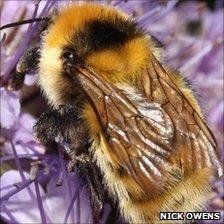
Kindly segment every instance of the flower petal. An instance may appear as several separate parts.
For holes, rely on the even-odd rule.
[[[1,126],[8,129],[13,127],[19,116],[21,107],[20,104],[18,96],[15,94],[2,88],[1,89],[0,91],[1,95],[0,107],[1,109]]]

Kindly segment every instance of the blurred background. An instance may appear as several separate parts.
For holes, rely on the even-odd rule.
[[[18,91],[8,91],[8,84],[15,70],[16,64],[28,45],[40,39],[40,24],[29,24],[1,31],[1,134],[0,138],[1,154],[1,219],[7,223],[25,223],[22,221],[33,223],[42,221],[50,222],[53,209],[61,209],[60,213],[55,218],[59,223],[64,221],[89,223],[91,219],[91,211],[88,197],[75,174],[68,175],[62,172],[64,164],[57,155],[48,156],[44,154],[44,147],[36,142],[32,134],[32,127],[36,119],[47,107],[46,101],[42,96],[37,84],[37,74],[28,74],[25,79],[25,85]],[[100,4],[109,4],[133,16],[141,27],[164,43],[164,63],[178,69],[192,84],[195,94],[201,105],[207,121],[215,136],[220,148],[220,154],[223,162],[224,155],[223,150],[224,107],[223,94],[223,63],[224,59],[223,46],[224,24],[223,0],[115,0],[96,1]],[[0,1],[1,19],[1,25],[30,18],[49,15],[54,10],[66,5],[86,1],[55,1],[51,0],[43,1],[8,1]],[[210,197],[209,209],[213,211],[223,211],[224,205],[223,180],[214,183],[214,190]],[[48,168],[48,172],[34,180],[30,180],[30,167],[32,162],[42,161],[40,171]],[[110,211],[109,205],[105,205],[105,220]],[[23,190],[17,192],[18,188],[13,185],[24,186]],[[59,187],[55,187],[59,182],[66,183]],[[63,199],[62,194],[68,194],[68,199]],[[61,207],[55,207],[60,201]],[[21,203],[27,204],[21,207]]]

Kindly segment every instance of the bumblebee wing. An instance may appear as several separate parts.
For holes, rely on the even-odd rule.
[[[189,131],[182,128],[183,119],[174,116],[175,119],[181,119],[177,122],[173,121],[173,114],[169,111],[176,110],[175,108],[170,109],[166,106],[171,102],[169,101],[161,107],[159,104],[152,103],[146,98],[142,100],[141,105],[148,105],[145,107],[139,107],[137,99],[130,99],[125,92],[110,83],[105,81],[94,71],[82,69],[79,74],[79,81],[84,88],[94,109],[103,130],[107,146],[108,152],[118,165],[125,169],[129,175],[133,177],[134,179],[145,192],[151,193],[156,192],[157,189],[163,186],[167,178],[168,173],[172,156],[176,154],[176,147],[187,145],[189,141],[185,142],[190,136]],[[209,141],[205,141],[211,148],[211,152],[215,155],[213,147]],[[204,140],[198,143],[198,135],[196,139],[198,145],[205,144]],[[190,161],[190,156],[187,155]],[[148,75],[150,79],[150,73]]]
[[[206,167],[214,167],[218,174],[221,175],[222,171],[217,155],[217,144],[213,135],[210,130],[206,125],[203,119],[195,109],[194,107],[181,90],[175,83],[170,75],[165,70],[158,60],[152,55],[148,67],[142,77],[142,86],[145,94],[150,101],[159,103],[164,110],[169,116],[174,127],[174,137],[173,142],[174,152],[171,158],[175,162],[179,163],[183,170],[189,172]]]
[[[107,114],[107,123],[105,131],[107,143],[109,146],[109,152],[115,159],[118,164],[127,171],[128,174],[134,178],[134,179],[145,192],[153,193],[164,184],[168,173],[167,167],[169,163],[168,159],[172,152],[172,148],[173,128],[169,116],[162,109],[143,101],[142,104],[147,106],[142,108],[138,107],[136,109],[137,102],[129,101],[123,93],[117,91],[116,95],[123,101],[121,102],[113,95],[105,97],[105,107]],[[143,110],[151,110],[145,115]]]
[[[88,98],[97,116],[103,130],[107,152],[116,164],[124,169],[137,183],[145,192],[152,193],[162,186],[162,183],[165,183],[168,172],[167,167],[169,163],[168,159],[172,152],[172,147],[173,129],[171,121],[168,115],[160,106],[149,103],[147,98],[145,97],[141,104],[148,107],[137,108],[138,100],[136,99],[130,100],[125,92],[114,85],[102,79],[96,72],[89,69],[79,69],[79,72],[76,76],[78,77],[78,81],[86,92]]]

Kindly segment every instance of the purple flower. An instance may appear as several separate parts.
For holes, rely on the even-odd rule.
[[[8,220],[8,215],[7,211],[9,212],[13,211],[11,215],[12,215],[14,220],[18,223],[40,223],[44,220],[41,219],[40,210],[38,203],[40,199],[43,207],[43,211],[44,219],[49,223],[64,223],[70,200],[64,196],[68,195],[67,189],[65,184],[59,187],[56,186],[56,179],[51,178],[45,188],[47,189],[43,189],[42,185],[35,180],[29,185],[29,188],[26,188],[17,193],[7,201],[2,201],[2,207],[1,216]],[[14,185],[16,182],[20,186],[22,179],[19,172],[14,170],[11,170],[4,173],[1,177],[1,197],[6,196],[8,192],[10,192],[16,189]],[[76,194],[79,199],[79,209],[82,211],[79,218],[81,223],[87,223],[91,217],[90,207],[86,198],[86,191],[84,188],[80,190],[79,194]],[[78,220],[77,213],[75,210],[77,205],[74,202],[73,211],[73,216],[71,212],[67,219],[67,223],[74,223]],[[29,180],[30,176],[28,172],[23,172],[25,180]],[[74,197],[76,192],[72,192]],[[66,181],[60,180],[64,183]],[[37,198],[39,197],[43,199]]]
[[[1,111],[1,127],[4,128],[9,129],[13,127],[17,121],[17,120],[19,117],[21,107],[20,104],[18,96],[12,92],[5,90],[7,89],[2,88],[0,89],[1,99],[0,103]]]

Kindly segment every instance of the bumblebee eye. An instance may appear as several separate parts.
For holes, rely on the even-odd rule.
[[[74,63],[75,59],[74,53],[70,50],[66,50],[63,54],[63,58],[67,63],[72,64]]]
[[[67,49],[63,52],[62,57],[63,62],[64,60],[65,66],[71,66],[69,67],[78,66],[82,66],[84,64],[82,59],[78,56],[76,54],[74,51],[75,50]]]

